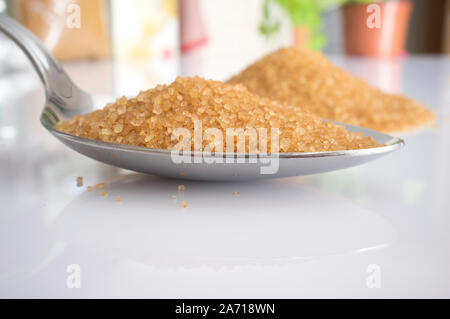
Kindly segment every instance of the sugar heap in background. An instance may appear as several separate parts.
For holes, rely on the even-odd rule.
[[[240,83],[244,85],[252,92],[261,96],[270,98],[280,102],[297,106],[299,110],[308,111],[322,118],[329,119],[385,132],[398,132],[408,130],[433,123],[436,116],[422,105],[408,98],[397,95],[390,95],[372,87],[364,81],[355,77],[332,64],[325,56],[320,53],[301,48],[296,47],[280,49],[266,56],[248,67],[239,74],[231,78],[227,83],[234,84]]]

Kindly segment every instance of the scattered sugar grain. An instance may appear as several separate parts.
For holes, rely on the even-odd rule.
[[[105,183],[101,182],[103,183],[100,183],[96,184],[96,188],[99,189],[103,189],[105,187]]]
[[[77,187],[82,187],[83,185],[83,178],[84,177],[80,176],[79,177],[78,176],[76,180],[77,184],[76,183]]]

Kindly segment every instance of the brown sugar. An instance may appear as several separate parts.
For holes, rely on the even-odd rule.
[[[98,183],[97,185],[96,183],[96,188],[99,189],[103,189],[105,187],[105,183]]]
[[[226,128],[242,128],[267,129],[267,149],[271,150],[270,131],[274,128],[279,129],[279,152],[309,152],[369,148],[378,146],[375,140],[360,133],[349,132],[342,126],[327,122],[314,115],[299,111],[297,107],[282,104],[250,93],[243,85],[232,85],[210,80],[205,80],[199,77],[187,78],[178,78],[170,85],[160,85],[152,89],[141,92],[137,97],[130,99],[123,97],[108,105],[103,110],[96,110],[86,115],[79,115],[56,125],[57,129],[70,134],[101,141],[160,149],[174,149],[180,140],[172,139],[172,132],[179,127],[191,131],[192,149],[194,144],[194,121],[201,121],[203,131],[207,128],[216,128],[222,131],[225,138]],[[214,140],[203,139],[203,148]],[[226,142],[224,138],[223,144],[225,149]]]
[[[178,185],[178,190],[180,191],[184,191],[185,190],[185,186],[183,185]]]
[[[398,95],[390,95],[372,87],[364,81],[355,77],[334,65],[321,53],[313,52],[303,48],[297,47],[280,49],[264,57],[230,79],[228,83],[233,84],[242,83],[253,93],[279,101],[297,106],[298,110],[308,111],[322,118],[333,120],[386,132],[399,132],[434,123],[435,115],[422,105],[408,98]]]

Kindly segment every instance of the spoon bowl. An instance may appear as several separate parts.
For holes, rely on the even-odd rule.
[[[236,153],[217,153],[206,155],[199,152],[183,152],[183,158],[187,161],[180,163],[175,160],[171,151],[163,149],[153,149],[120,144],[108,143],[67,134],[56,129],[55,124],[79,114],[85,114],[112,101],[104,97],[89,94],[81,90],[74,84],[54,57],[46,50],[41,42],[28,30],[6,15],[0,14],[0,29],[18,45],[30,59],[44,86],[46,94],[46,102],[41,117],[41,123],[47,130],[68,147],[82,154],[99,161],[122,168],[144,173],[174,178],[197,180],[222,181],[250,180],[268,178],[276,178],[321,173],[356,166],[379,158],[401,148],[404,144],[403,140],[372,130],[336,122],[352,132],[360,132],[375,139],[377,143],[385,146],[365,149],[321,152],[265,154],[252,155]]]

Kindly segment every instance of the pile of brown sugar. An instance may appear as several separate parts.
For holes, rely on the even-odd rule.
[[[226,128],[253,128],[257,130],[267,128],[268,151],[270,151],[270,128],[279,128],[279,144],[280,152],[307,152],[369,148],[378,146],[375,140],[360,133],[349,132],[342,126],[323,121],[319,117],[300,111],[295,107],[278,103],[251,93],[242,85],[235,85],[194,77],[192,78],[177,78],[171,85],[161,85],[149,90],[140,92],[137,97],[130,99],[123,97],[108,105],[104,109],[94,111],[86,115],[79,115],[56,125],[57,129],[70,134],[101,141],[162,149],[173,149],[179,140],[171,140],[172,132],[178,128],[187,128],[192,134],[192,147],[194,143],[194,121],[201,120],[203,131],[207,128],[217,128],[223,132],[224,148],[226,144]],[[203,148],[212,141],[207,140],[203,142]]]
[[[399,132],[434,123],[435,115],[422,105],[404,96],[386,94],[332,64],[323,54],[302,48],[294,47],[281,49],[268,55],[251,65],[239,74],[231,78],[228,83],[233,84],[242,83],[253,93],[282,102],[295,105],[301,110],[306,110],[320,117],[369,128],[385,132]]]

